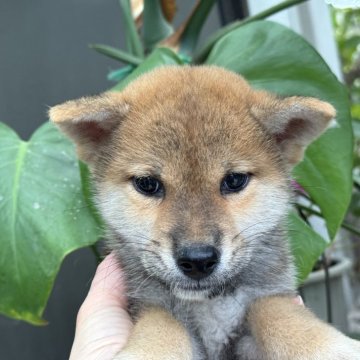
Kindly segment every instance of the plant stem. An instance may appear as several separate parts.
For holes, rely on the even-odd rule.
[[[341,227],[358,236],[360,236],[360,229],[358,229],[352,225],[344,221],[341,225]],[[313,215],[323,218],[323,215],[319,212],[313,209],[303,205],[297,204],[296,206],[300,209],[307,211]]]
[[[327,318],[327,322],[332,325],[332,310],[331,291],[329,269],[328,263],[325,253],[323,253],[321,257],[324,268],[325,278],[325,288],[326,300]]]
[[[89,47],[102,54],[109,57],[127,64],[129,64],[137,66],[143,61],[143,59],[132,54],[128,53],[124,51],[110,46],[99,44],[90,44]]]
[[[355,179],[353,179],[353,184],[356,189],[356,190],[360,190],[360,185],[359,181],[358,181]]]
[[[360,236],[360,230],[356,228],[350,224],[349,223],[343,222],[341,226],[345,229],[354,234]]]
[[[323,216],[320,212],[309,207],[305,206],[301,204],[296,204],[296,208],[297,207],[302,210],[304,210],[312,214],[313,215],[315,215],[319,217],[323,217]]]
[[[208,55],[215,44],[220,38],[237,28],[246,24],[254,21],[263,19],[283,10],[293,6],[304,2],[309,0],[287,0],[276,5],[253,16],[251,16],[243,20],[236,21],[222,28],[216,32],[212,35],[204,46],[195,54],[194,59],[194,63],[202,63]]]

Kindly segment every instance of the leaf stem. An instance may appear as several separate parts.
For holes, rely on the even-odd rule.
[[[89,47],[102,54],[114,59],[122,62],[125,63],[137,66],[143,61],[140,57],[131,54],[124,51],[107,45],[95,44],[90,44]]]
[[[204,46],[195,54],[194,59],[194,63],[199,63],[203,62],[208,55],[215,44],[219,39],[235,29],[239,28],[239,27],[254,21],[263,19],[283,10],[293,6],[304,2],[309,0],[286,0],[253,16],[247,17],[246,19],[233,22],[217,31],[212,35]]]
[[[341,226],[345,229],[354,234],[360,236],[360,230],[356,228],[352,225],[348,223],[344,222],[343,222]]]
[[[360,229],[358,229],[352,225],[344,221],[343,223],[342,221],[341,227],[354,234],[358,236],[360,236]],[[318,211],[303,205],[298,204],[296,205],[299,209],[307,211],[313,215],[323,218],[323,215]]]
[[[301,204],[296,204],[296,207],[302,210],[304,210],[312,214],[313,215],[320,217],[324,217],[323,216],[320,212],[309,207]]]
[[[144,58],[144,52],[143,45],[140,38],[132,13],[130,0],[119,0],[119,3],[122,10],[124,25],[126,41],[130,53],[137,57]]]
[[[187,55],[192,54],[195,48],[203,26],[206,21],[211,10],[216,1],[217,0],[204,0],[198,2],[195,6],[189,18],[185,22],[182,28],[185,29],[181,35],[180,40],[180,52],[187,54]]]
[[[356,190],[360,190],[360,182],[354,178],[353,179],[353,184]]]

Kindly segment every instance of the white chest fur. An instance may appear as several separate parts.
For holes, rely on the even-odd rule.
[[[211,357],[212,358],[216,359],[224,345],[228,343],[230,339],[237,334],[242,323],[243,322],[246,309],[250,301],[249,295],[239,290],[234,294],[222,297],[218,297],[203,302],[195,303],[192,309],[192,314],[198,333],[202,339],[204,345]]]

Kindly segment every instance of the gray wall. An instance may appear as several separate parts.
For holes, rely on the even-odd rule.
[[[59,1],[51,0],[1,0],[0,5],[0,120],[9,124],[13,127],[24,137],[28,137],[36,127],[46,120],[46,107],[60,102],[86,94],[96,93],[106,89],[109,85],[106,79],[108,69],[119,67],[119,63],[108,59],[88,48],[89,43],[105,43],[116,46],[124,46],[122,31],[120,10],[116,0],[109,1],[89,0],[63,0]]]
[[[103,43],[124,48],[121,15],[117,0],[0,0],[0,120],[11,126],[25,139],[42,123],[47,121],[46,112],[47,107],[69,99],[105,91],[111,84],[106,79],[107,70],[119,68],[120,64],[94,52],[86,47],[90,43]],[[44,327],[36,327],[0,316],[0,358],[6,360],[30,360],[34,359],[67,360],[73,337],[76,313],[87,291],[96,266],[94,258],[89,248],[72,253],[65,261],[58,277],[44,317],[49,321],[49,325]],[[220,25],[214,10],[204,30],[204,34],[209,34]],[[193,1],[178,2],[181,6],[178,18],[187,12]]]

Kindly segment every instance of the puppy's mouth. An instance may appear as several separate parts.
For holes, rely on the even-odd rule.
[[[220,295],[225,292],[225,286],[219,286],[210,282],[204,284],[200,283],[192,283],[178,282],[180,283],[171,284],[169,287],[174,296],[184,300],[195,300],[199,301],[215,297]]]
[[[200,300],[208,299],[212,294],[212,288],[209,286],[196,286],[198,287],[190,286],[177,286],[173,287],[172,292],[175,296],[183,300],[202,301]]]
[[[212,287],[211,285],[207,285],[195,284],[197,285],[189,284],[178,284],[174,287],[178,290],[185,291],[197,291],[201,292],[202,291],[209,291],[213,288]]]

